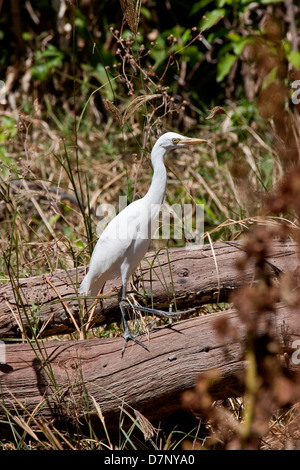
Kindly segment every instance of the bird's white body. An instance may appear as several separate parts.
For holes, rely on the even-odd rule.
[[[151,222],[154,218],[153,209],[146,204],[146,202],[143,198],[132,203],[121,211],[109,224],[102,233],[94,249],[91,259],[88,273],[81,284],[79,292],[86,295],[97,296],[107,280],[118,277],[122,277],[122,284],[126,282],[137,267],[139,262],[143,257],[147,251],[151,240]]]
[[[167,177],[166,170],[163,160],[166,152],[171,149],[205,141],[198,139],[189,139],[176,133],[166,133],[158,139],[151,153],[151,159],[154,171],[151,185],[146,195],[142,198],[132,203],[124,209],[110,222],[101,235],[92,254],[88,272],[80,286],[79,293],[92,296],[97,296],[104,285],[106,281],[121,276],[124,293],[130,276],[135,270],[148,249],[151,238],[151,229],[160,209],[165,193]]]

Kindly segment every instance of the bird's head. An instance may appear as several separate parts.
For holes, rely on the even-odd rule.
[[[172,132],[168,132],[164,134],[163,134],[157,141],[154,147],[158,147],[162,148],[166,151],[167,151],[178,148],[203,143],[207,143],[208,141],[203,139],[195,138],[191,138],[183,136],[177,133]]]

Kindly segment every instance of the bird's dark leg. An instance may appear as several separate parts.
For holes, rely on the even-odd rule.
[[[144,307],[137,305],[132,305],[132,309],[139,310],[145,312],[155,314],[153,315],[160,316],[166,318],[175,318],[187,313],[192,313],[196,311],[196,308],[187,309],[182,311],[174,312],[167,312],[160,310]]]
[[[187,309],[182,311],[174,312],[166,312],[162,310],[155,309],[147,307],[143,307],[138,305],[132,305],[128,303],[128,302],[124,297],[124,305],[126,304],[127,307],[144,312],[151,313],[151,314],[165,318],[176,318],[184,314],[188,313],[192,313],[196,311],[196,309],[195,308]]]
[[[121,311],[124,327],[124,335],[123,335],[125,342],[122,351],[122,356],[123,356],[127,343],[130,340],[134,341],[148,351],[148,348],[141,342],[136,339],[137,335],[132,333],[129,328],[126,317],[126,310],[130,308],[136,310],[144,312],[150,313],[157,316],[170,319],[175,318],[187,313],[191,313],[197,310],[194,308],[189,309],[177,312],[167,312],[160,310],[130,304],[126,299],[126,289],[122,285],[121,294],[121,301],[119,302],[119,306]]]
[[[126,299],[126,289],[123,285],[122,288],[122,298],[120,302],[119,301],[119,306],[121,311],[124,327],[124,336],[123,334],[124,341],[124,345],[121,353],[123,357],[126,347],[128,341],[131,340],[138,344],[148,351],[150,350],[143,343],[136,339],[137,334],[134,334],[130,331],[126,317],[126,309],[131,306],[130,305]]]

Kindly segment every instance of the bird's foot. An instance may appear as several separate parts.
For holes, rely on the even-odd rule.
[[[136,336],[141,333],[135,334],[134,334],[128,330],[127,332],[126,330],[123,336],[124,340],[124,343],[121,354],[122,356],[123,357],[128,341],[131,340],[141,346],[148,351],[149,351],[148,347],[143,343],[141,341],[137,340]]]
[[[197,310],[194,308],[189,309],[177,312],[166,312],[162,310],[159,310],[132,304],[129,303],[126,299],[122,299],[119,304],[121,311],[125,329],[124,336],[123,334],[124,340],[124,345],[121,353],[123,357],[128,341],[131,340],[141,346],[148,351],[149,351],[148,347],[144,345],[141,341],[137,340],[136,336],[143,333],[134,334],[130,332],[126,318],[125,313],[125,309],[132,309],[137,310],[161,317],[170,319],[179,317],[183,315],[183,314],[192,313]]]
[[[144,307],[137,305],[132,305],[131,307],[136,310],[142,311],[144,312],[151,313],[154,315],[166,318],[176,318],[184,314],[196,312],[196,308],[187,309],[182,311],[174,312],[167,312],[160,310]],[[130,306],[129,303],[128,306]]]

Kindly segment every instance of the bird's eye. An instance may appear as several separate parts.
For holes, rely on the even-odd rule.
[[[176,138],[173,138],[172,141],[173,144],[178,144],[180,139]]]

